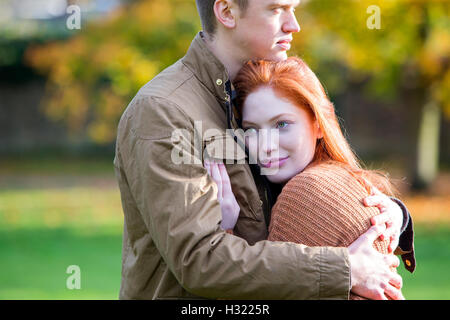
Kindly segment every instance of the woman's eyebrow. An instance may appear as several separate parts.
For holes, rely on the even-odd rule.
[[[268,122],[272,122],[282,117],[292,117],[296,115],[289,113],[283,113],[278,115],[277,115],[270,119],[269,120]],[[250,121],[244,120],[243,119],[242,125],[246,124],[248,124],[246,125],[251,124],[255,125],[256,124]]]
[[[282,117],[286,117],[293,116],[295,115],[288,113],[284,113],[280,114],[270,119],[269,122],[272,122]]]

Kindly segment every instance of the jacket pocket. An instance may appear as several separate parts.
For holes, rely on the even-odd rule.
[[[221,160],[227,164],[231,164],[236,162],[239,164],[245,164],[246,154],[244,148],[238,144],[230,134],[225,133],[225,134],[218,135],[206,138],[204,142],[205,143],[204,156],[205,157]]]

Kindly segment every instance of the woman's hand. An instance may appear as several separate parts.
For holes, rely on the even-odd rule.
[[[401,209],[398,204],[393,201],[388,197],[375,188],[373,188],[373,194],[370,196],[364,199],[364,204],[369,207],[378,207],[380,211],[379,215],[372,217],[371,221],[372,225],[386,225],[386,229],[381,236],[381,240],[390,238],[390,243],[388,248],[389,252],[393,252],[397,247],[399,242],[400,232],[401,228],[403,224],[403,214]]]
[[[218,163],[211,159],[204,159],[204,166],[208,173],[212,178],[218,187],[218,193],[217,197],[220,204],[221,209],[222,213],[222,217],[221,228],[225,230],[233,230],[236,223],[240,212],[240,208],[232,191],[229,177],[224,164],[222,163]]]

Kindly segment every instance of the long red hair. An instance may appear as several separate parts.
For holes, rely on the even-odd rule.
[[[234,81],[234,85],[237,93],[237,107],[241,114],[243,106],[247,96],[259,88],[265,86],[272,88],[280,97],[285,97],[297,106],[307,111],[316,119],[323,134],[323,138],[318,139],[312,164],[327,161],[334,161],[346,168],[363,184],[370,194],[372,185],[385,194],[393,195],[393,188],[386,174],[379,171],[363,169],[360,163],[343,134],[336,116],[334,106],[328,98],[322,85],[316,76],[303,60],[297,57],[291,57],[286,60],[277,62],[263,60],[247,62],[239,72]]]

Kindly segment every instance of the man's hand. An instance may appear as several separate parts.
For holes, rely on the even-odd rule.
[[[370,299],[379,300],[386,300],[389,298],[395,300],[403,300],[404,298],[401,292],[402,282],[402,278],[394,271],[390,268],[396,268],[399,264],[399,259],[392,254],[384,255],[374,249],[373,242],[386,231],[386,225],[380,224],[371,227],[371,228],[348,247],[351,270],[351,282],[352,286],[351,291],[359,295]]]
[[[398,204],[393,201],[388,197],[375,188],[373,188],[374,190],[372,195],[364,199],[364,204],[369,207],[378,207],[380,211],[380,214],[372,218],[371,221],[372,225],[386,225],[386,229],[380,237],[382,240],[390,238],[390,243],[388,248],[389,252],[393,252],[397,247],[399,242],[400,232],[401,228],[403,224],[403,214],[401,209]]]

